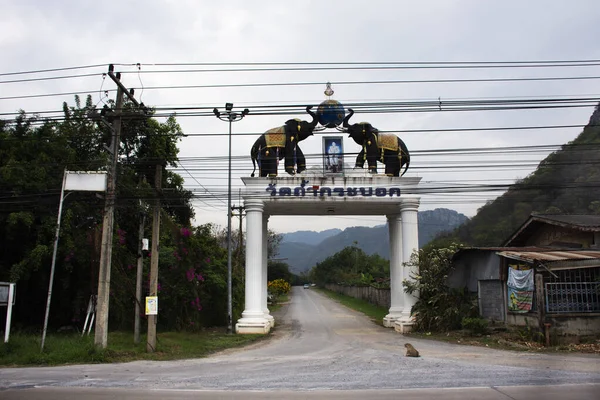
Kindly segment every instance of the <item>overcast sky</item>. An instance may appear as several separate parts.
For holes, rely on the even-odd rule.
[[[0,85],[0,112],[4,117],[20,109],[30,112],[60,110],[63,100],[73,104],[73,94],[12,99],[5,97],[76,92],[90,93],[97,104],[114,97],[115,83],[101,76],[110,62],[123,72],[123,84],[136,89],[136,97],[151,107],[221,107],[227,102],[252,111],[243,121],[233,124],[233,193],[243,186],[239,177],[251,175],[250,147],[259,134],[298,115],[252,116],[253,107],[272,105],[317,105],[324,100],[325,83],[331,81],[335,94],[331,97],[345,104],[403,101],[529,98],[600,97],[599,79],[485,82],[373,83],[381,81],[600,76],[600,67],[440,69],[335,69],[307,70],[307,64],[291,71],[221,71],[225,69],[257,68],[256,63],[495,61],[600,60],[599,0],[540,0],[336,1],[104,1],[0,0]],[[436,132],[440,129],[566,125],[585,125],[593,106],[536,110],[403,112],[356,115],[353,122],[368,121],[381,130],[397,131],[414,156],[408,176],[421,176],[425,185],[474,184],[485,182],[509,183],[530,173],[548,151],[519,154],[511,151],[493,155],[474,154],[423,156],[424,150],[563,144],[575,138],[582,128]],[[184,132],[191,135],[180,142],[181,173],[186,179],[186,186],[199,196],[195,203],[198,223],[211,222],[226,227],[227,173],[227,135],[209,136],[199,134],[227,134],[227,124],[209,116],[179,116],[178,120]],[[345,217],[310,218],[272,217],[270,227],[281,233],[306,229],[319,230],[385,223],[384,217]],[[479,206],[499,193],[423,195],[421,210],[445,207],[473,216]],[[339,134],[330,129],[300,143],[305,154],[309,155],[309,166],[320,166],[321,136]],[[457,169],[430,169],[453,160],[461,164],[521,162],[527,166],[505,168]],[[31,75],[10,75],[6,73],[92,65],[99,67]],[[2,81],[92,73],[87,77],[8,83]],[[355,143],[344,138],[344,152],[359,152]],[[183,65],[193,63],[241,63],[247,65],[211,66]],[[315,83],[299,85],[246,86],[260,83]],[[208,89],[206,85],[234,85]],[[427,129],[435,132],[402,132]],[[354,157],[348,156],[346,162],[352,165]],[[344,84],[340,82],[367,82],[362,84]]]

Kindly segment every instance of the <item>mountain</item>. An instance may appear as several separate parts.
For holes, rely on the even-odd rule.
[[[283,234],[282,242],[294,242],[303,243],[311,245],[316,245],[320,243],[325,239],[338,234],[343,231],[337,229],[331,229],[319,232],[311,231],[299,231]]]
[[[336,229],[320,232],[304,231],[285,234],[279,248],[278,258],[286,258],[285,262],[290,265],[290,271],[297,274],[307,271],[317,263],[349,246],[355,245],[370,255],[377,254],[387,259],[389,258],[389,238],[387,224],[373,227],[351,227],[342,231]],[[461,224],[467,221],[467,217],[453,210],[445,209],[418,212],[419,236],[419,247],[423,246],[441,232],[451,231]],[[300,237],[310,241],[310,243],[297,241]]]
[[[600,103],[591,116],[589,122],[575,140],[564,145],[544,159],[533,173],[510,187],[503,195],[479,209],[477,215],[454,232],[439,239],[439,245],[443,245],[449,241],[458,241],[471,246],[499,246],[534,213],[545,214],[600,214]]]

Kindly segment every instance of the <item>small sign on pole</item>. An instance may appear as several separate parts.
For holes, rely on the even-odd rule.
[[[157,315],[158,313],[158,297],[156,296],[148,296],[146,297],[146,301],[145,314],[148,315]]]

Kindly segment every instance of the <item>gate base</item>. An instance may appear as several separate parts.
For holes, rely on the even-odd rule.
[[[394,330],[402,334],[409,333],[413,330],[414,323],[412,322],[406,322],[396,321],[394,324]]]
[[[271,328],[271,324],[267,321],[257,322],[246,322],[239,320],[235,328],[237,334],[265,334],[269,333]]]

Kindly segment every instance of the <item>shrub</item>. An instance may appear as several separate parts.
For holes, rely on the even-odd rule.
[[[474,296],[465,289],[454,289],[447,286],[447,277],[453,268],[452,261],[453,256],[460,247],[456,244],[452,244],[446,248],[434,248],[422,249],[412,254],[410,262],[406,265],[416,267],[418,272],[411,276],[412,280],[404,280],[405,291],[418,297],[418,299],[412,308],[412,314],[415,319],[415,329],[419,331],[430,331],[443,332],[451,330],[460,329],[463,318],[468,317],[475,317],[477,308],[474,300]]]
[[[462,328],[471,332],[471,334],[480,334],[478,335],[486,334],[488,331],[489,322],[487,319],[479,318],[475,317],[475,318],[466,317],[462,319]]]
[[[268,288],[268,292],[274,296],[276,298],[282,295],[288,294],[291,288],[290,284],[286,281],[282,279],[275,279],[277,280],[269,281],[267,286]]]

